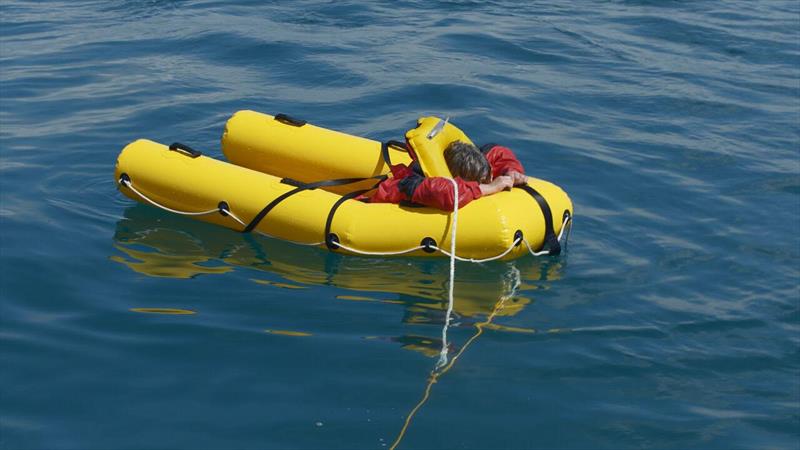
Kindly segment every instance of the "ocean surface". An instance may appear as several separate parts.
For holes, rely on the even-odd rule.
[[[587,449],[800,449],[800,2],[792,0],[548,2],[482,1],[27,1],[3,0],[0,11],[0,449]],[[514,149],[530,174],[560,184],[576,205],[568,252],[557,257],[527,257],[511,262],[456,265],[454,316],[448,331],[448,367],[438,368],[449,280],[449,261],[353,257],[239,233],[135,203],[118,193],[113,174],[116,157],[125,144],[142,137],[165,143],[180,141],[221,159],[220,139],[226,119],[241,108],[297,116],[324,127],[381,140],[399,138],[422,115],[448,116],[478,143],[499,142]]]

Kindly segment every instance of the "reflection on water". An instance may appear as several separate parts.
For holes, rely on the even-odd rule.
[[[449,267],[447,259],[405,258],[369,258],[339,255],[323,249],[298,245],[256,235],[237,234],[214,226],[161,212],[143,205],[136,205],[125,210],[123,219],[117,222],[113,246],[120,252],[109,257],[141,274],[154,277],[191,278],[199,276],[224,274],[237,270],[255,270],[264,274],[248,277],[253,283],[285,289],[303,289],[316,285],[327,285],[373,295],[340,295],[336,299],[347,301],[374,302],[404,305],[402,323],[440,325],[445,323]],[[546,289],[549,282],[560,278],[566,259],[524,258],[513,261],[484,264],[459,263],[454,284],[455,302],[452,318],[452,326],[464,328],[473,327],[489,316],[514,316],[533,301],[529,295],[539,289]],[[443,345],[441,338],[412,335],[388,338],[406,348],[431,357],[438,355]],[[534,333],[535,329],[484,323],[485,328],[503,332]],[[498,300],[503,300],[503,308],[497,308]],[[389,294],[391,298],[379,298],[381,294]],[[449,350],[457,352],[457,346],[452,345]]]
[[[448,362],[444,349],[440,354],[440,358],[431,371],[428,378],[421,398],[406,416],[405,420],[395,440],[389,450],[395,450],[402,441],[408,430],[418,411],[423,407],[430,397],[433,385],[453,367],[458,359],[475,340],[483,333],[485,328],[490,325],[493,319],[503,311],[508,300],[514,298],[516,291],[519,287],[519,278],[509,277],[508,294],[501,296],[499,300],[495,303],[492,311],[485,320],[475,325],[475,333],[468,339],[460,350]],[[508,273],[518,276],[519,272],[515,269]],[[447,324],[443,329],[444,334],[447,330]]]
[[[152,314],[178,315],[192,315],[197,313],[190,310],[170,308],[160,308],[154,307],[152,308],[132,308],[131,311],[139,313]]]
[[[339,255],[323,249],[302,246],[260,236],[237,234],[210,225],[163,213],[137,204],[127,209],[115,228],[114,247],[122,253],[110,256],[113,261],[122,263],[138,273],[155,277],[190,278],[205,275],[223,274],[239,269],[257,270],[281,277],[278,281],[256,276],[249,278],[255,283],[290,289],[301,289],[310,285],[329,285],[364,293],[386,293],[396,297],[389,300],[363,295],[339,295],[340,300],[402,303],[406,305],[403,321],[407,323],[443,323],[450,267],[445,259],[405,258],[368,258]],[[509,273],[518,273],[518,287],[498,316],[513,316],[533,300],[525,295],[546,287],[545,281],[559,280],[565,259],[523,258],[515,261],[486,264],[459,264],[456,273],[454,321],[467,326],[492,312],[495,302],[509,291]]]
[[[303,337],[312,336],[311,333],[296,331],[286,330],[278,330],[266,329],[265,332],[270,334],[287,336],[298,337]]]
[[[454,282],[455,301],[449,327],[473,328],[474,332],[461,346],[447,339],[447,302],[450,264],[446,259],[400,258],[391,259],[343,256],[323,249],[303,246],[254,235],[235,234],[210,225],[163,213],[141,205],[126,209],[124,218],[117,223],[113,246],[122,253],[110,256],[112,260],[122,263],[139,273],[155,277],[189,278],[205,275],[225,274],[235,270],[258,270],[265,274],[248,278],[257,284],[287,289],[302,289],[315,285],[328,285],[364,293],[392,295],[391,300],[371,295],[337,295],[338,300],[405,305],[402,322],[410,325],[427,324],[443,327],[441,337],[408,334],[394,337],[367,337],[387,340],[431,358],[439,357],[427,377],[422,397],[408,414],[392,448],[399,444],[417,412],[429,398],[433,385],[454,366],[457,360],[485,330],[519,333],[536,333],[535,329],[500,325],[493,322],[496,317],[516,315],[534,300],[524,294],[547,288],[547,283],[560,278],[566,259],[530,258],[487,264],[459,264]],[[312,334],[300,331],[265,329],[268,334],[306,338]],[[148,312],[165,311],[169,308],[147,308]],[[280,277],[280,282],[264,278],[274,275]]]
[[[254,279],[250,280],[258,284],[267,285],[287,289],[304,289],[307,287],[299,285],[287,283],[277,282],[270,280]]]

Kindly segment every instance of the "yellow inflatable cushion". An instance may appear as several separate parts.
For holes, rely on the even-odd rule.
[[[445,123],[442,129],[436,134],[429,138],[433,130],[444,120],[437,117],[423,117],[418,120],[418,126],[406,132],[406,139],[417,159],[425,176],[432,177],[444,177],[453,178],[442,154],[449,144],[455,141],[460,141],[474,145],[464,132],[449,122]]]

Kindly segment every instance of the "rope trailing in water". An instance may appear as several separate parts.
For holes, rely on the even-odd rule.
[[[458,186],[455,180],[451,178],[447,178],[453,186],[454,194],[454,200],[453,213],[451,227],[450,255],[450,267],[448,293],[448,305],[445,319],[445,323],[442,333],[442,347],[439,360],[437,364],[437,368],[447,364],[447,351],[448,347],[447,336],[447,332],[450,322],[454,304],[454,289],[455,269],[456,253],[455,255],[459,204],[459,197]]]
[[[400,431],[394,442],[388,450],[395,450],[403,439],[413,419],[421,408],[429,399],[433,385],[452,368],[459,358],[466,350],[484,331],[484,327],[490,324],[499,312],[503,310],[506,301],[515,297],[521,284],[521,275],[518,269],[512,267],[511,278],[507,287],[509,293],[502,296],[495,304],[491,313],[487,316],[486,320],[475,325],[476,333],[468,339],[455,356],[451,359],[449,363],[442,367],[438,363],[430,373],[428,380],[421,399],[408,414]]]

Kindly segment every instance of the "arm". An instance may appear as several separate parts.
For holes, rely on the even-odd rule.
[[[492,169],[492,174],[493,178],[501,175],[505,175],[511,171],[515,171],[519,173],[524,173],[525,171],[522,165],[511,150],[509,148],[498,145],[494,145],[486,154],[486,157]]]
[[[447,178],[437,177],[426,178],[422,177],[409,197],[413,202],[447,211],[452,211],[454,204],[454,196],[453,185]],[[459,208],[462,208],[475,199],[480,198],[483,194],[483,186],[476,182],[469,181],[465,181],[458,177],[454,179],[458,185],[459,196],[458,200]]]
[[[514,178],[510,176],[502,175],[495,178],[491,183],[485,184],[480,184],[479,188],[480,188],[482,195],[489,195],[497,193],[503,191],[501,190],[509,189],[515,185]]]
[[[492,145],[486,154],[487,159],[492,169],[492,176],[497,177],[503,175],[509,176],[513,181],[513,185],[522,185],[527,183],[527,176],[524,175],[525,171],[522,165],[510,149],[499,145]]]

